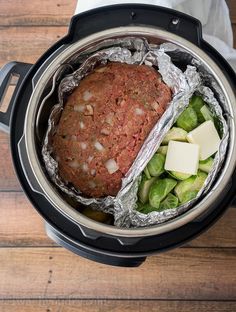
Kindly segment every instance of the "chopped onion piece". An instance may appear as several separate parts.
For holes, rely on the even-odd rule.
[[[93,115],[93,110],[94,112],[92,105],[88,104],[87,106],[86,104],[86,108],[84,114],[85,115],[89,116]]]
[[[106,71],[106,67],[105,66],[100,68],[99,68],[94,71],[99,72],[101,73]]]
[[[84,101],[87,101],[91,99],[93,95],[92,94],[90,91],[86,90],[83,94],[83,97]]]
[[[85,150],[87,147],[87,143],[81,142],[80,144],[82,149]]]
[[[101,130],[101,134],[108,135],[110,134],[110,130],[105,128],[104,128],[102,129]]]
[[[96,170],[94,169],[93,168],[90,172],[92,176],[95,176],[96,174]]]
[[[113,174],[114,173],[118,170],[119,170],[119,166],[118,165],[114,159],[109,159],[105,164],[105,166],[107,169],[109,173],[109,174]]]
[[[152,103],[152,108],[157,111],[159,107],[159,103],[155,101]]]
[[[144,111],[143,110],[139,108],[135,108],[135,114],[138,115],[143,115],[144,113]]]
[[[88,171],[88,166],[85,162],[83,165],[82,163],[82,170],[86,172]]]
[[[88,159],[89,164],[93,159],[94,157],[93,156],[89,156]]]
[[[85,108],[85,106],[80,104],[79,105],[75,105],[74,107],[74,111],[81,112],[83,112]]]
[[[99,151],[103,151],[104,149],[103,145],[98,141],[97,140],[94,144],[95,148]]]
[[[79,122],[80,129],[84,129],[85,127],[84,122],[82,121]]]
[[[114,113],[110,112],[112,113],[109,113],[106,117],[105,121],[110,125],[113,126],[114,122]]]
[[[79,168],[79,164],[77,160],[76,159],[69,162],[68,163],[69,166],[74,169],[78,169]]]
[[[154,65],[150,62],[151,61],[146,60],[144,61],[145,65],[150,66]]]

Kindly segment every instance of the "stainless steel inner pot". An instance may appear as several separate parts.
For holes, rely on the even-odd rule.
[[[48,65],[45,71],[39,75],[39,79],[35,85],[33,80],[33,92],[31,96],[27,110],[25,121],[24,130],[26,149],[30,163],[36,179],[42,190],[35,190],[43,195],[59,212],[79,226],[91,229],[97,232],[115,236],[132,237],[140,237],[151,236],[171,231],[178,228],[195,219],[207,211],[218,199],[226,188],[235,168],[236,162],[235,127],[236,114],[235,95],[229,83],[221,69],[218,66],[209,56],[198,47],[181,37],[158,28],[139,26],[130,26],[126,27],[118,27],[95,33],[70,45],[65,45],[60,48],[60,54],[50,62],[50,58],[46,61]],[[195,206],[185,213],[178,217],[165,223],[151,227],[143,228],[122,229],[114,226],[107,225],[91,220],[80,213],[66,202],[54,187],[48,179],[43,170],[37,153],[36,124],[36,120],[41,98],[46,89],[52,82],[52,78],[57,69],[76,53],[81,52],[90,48],[95,48],[101,41],[113,38],[125,37],[128,36],[133,36],[145,38],[151,43],[159,44],[165,42],[169,42],[174,43],[200,61],[214,78],[224,94],[231,117],[229,122],[230,132],[230,141],[223,169],[220,173],[217,180],[209,193]]]

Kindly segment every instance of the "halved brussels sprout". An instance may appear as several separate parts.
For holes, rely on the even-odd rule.
[[[188,195],[185,193],[190,192],[200,191],[207,177],[207,174],[203,172],[199,171],[198,170],[198,174],[196,176],[192,176],[189,178],[183,181],[178,182],[174,190],[174,192],[178,197],[180,202],[182,203]]]
[[[196,198],[196,197],[198,193],[198,191],[187,191],[189,192],[185,192],[182,197],[182,201],[181,204],[182,204],[186,203],[195,198]]]
[[[161,211],[163,210],[172,209],[178,207],[178,198],[174,195],[170,193],[167,196],[160,204],[159,210]]]
[[[165,179],[160,179],[153,183],[150,188],[149,195],[149,204],[154,207],[158,209],[162,200],[164,200],[166,196],[170,193],[175,186],[176,186],[177,182],[176,180],[168,178],[163,178]]]
[[[139,184],[138,195],[139,201],[143,204],[147,203],[148,201],[149,190],[152,184],[156,179],[155,177],[149,179],[144,175],[143,174],[142,179],[140,185]]]
[[[178,141],[187,142],[187,133],[184,129],[175,127],[173,127],[168,131],[161,144],[163,145],[167,145],[168,144],[170,140]]]
[[[214,160],[212,157],[208,157],[210,158],[205,159],[207,160],[199,161],[199,169],[204,172],[209,173],[211,170],[213,166]]]
[[[189,132],[195,128],[197,127],[198,123],[198,119],[197,114],[193,108],[189,106],[184,110],[178,118],[176,122],[178,127],[179,127],[183,129],[188,132]]]
[[[214,124],[214,119],[212,114],[208,107],[206,106],[208,105],[204,105],[201,109],[202,110],[200,110],[203,116],[205,121],[211,120]]]
[[[165,156],[167,154],[168,146],[168,145],[164,146],[160,146],[158,150],[157,149],[157,153],[159,153]]]
[[[198,121],[200,124],[204,122],[205,120],[201,112],[201,108],[205,105],[205,103],[202,98],[203,97],[199,96],[194,95],[191,99],[189,105],[189,106],[193,108],[197,115]]]
[[[156,208],[151,206],[149,203],[143,204],[139,202],[137,204],[137,211],[141,212],[142,213],[147,214],[153,211],[157,211],[157,209]]]
[[[164,172],[165,156],[159,153],[155,154],[154,155],[147,165],[148,170],[151,176],[155,177],[159,176]]]

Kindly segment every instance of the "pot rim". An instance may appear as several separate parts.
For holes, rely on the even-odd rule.
[[[195,45],[179,36],[156,27],[144,26],[126,26],[122,27],[111,28],[88,36],[70,45],[66,46],[62,53],[55,57],[42,74],[34,87],[27,109],[24,127],[24,132],[27,156],[34,175],[41,189],[40,193],[62,214],[83,229],[88,229],[103,234],[124,237],[143,237],[161,234],[174,230],[190,222],[198,217],[206,211],[217,199],[226,188],[229,182],[234,170],[236,162],[236,145],[232,143],[235,141],[235,129],[236,107],[230,103],[235,103],[235,96],[231,86],[223,73],[216,63],[203,51]],[[37,109],[41,96],[45,87],[57,69],[74,53],[80,49],[84,49],[95,42],[113,37],[123,37],[125,36],[152,37],[177,44],[202,62],[213,75],[216,80],[223,91],[231,116],[229,124],[230,126],[230,141],[224,167],[220,174],[218,179],[213,187],[209,192],[198,204],[179,216],[164,223],[148,227],[140,228],[125,229],[114,226],[103,224],[92,220],[88,218],[67,203],[57,192],[42,170],[36,151],[35,140],[35,124]]]

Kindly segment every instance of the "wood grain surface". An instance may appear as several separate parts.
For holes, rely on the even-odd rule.
[[[22,191],[13,168],[10,152],[9,137],[6,133],[0,132],[0,312],[72,312],[76,311],[89,312],[157,311],[162,312],[197,312],[201,311],[208,312],[236,312],[236,208],[231,207],[219,221],[205,233],[185,246],[169,252],[148,258],[141,267],[133,269],[111,267],[89,261],[75,255],[53,243],[45,234],[43,220],[32,206]],[[54,43],[67,33],[68,24],[76,6],[76,0],[67,1],[63,0],[54,1],[42,0],[0,0],[0,67],[6,63],[15,60],[33,63]],[[229,0],[228,4],[235,37],[236,39],[236,0]]]
[[[135,268],[126,268],[108,267],[102,264],[95,263],[79,257],[64,249],[58,247],[48,248],[25,248],[0,248],[0,299],[26,298],[39,299],[52,299],[57,298],[70,299],[161,299],[176,300],[180,299],[191,300],[234,300],[236,292],[236,275],[231,273],[236,271],[236,254],[234,249],[228,248],[180,248],[157,256],[149,257],[141,267]]]
[[[146,300],[73,300],[59,300],[7,300],[0,301],[0,311],[3,312],[55,312],[147,312],[145,311],[154,312],[178,312],[182,311],[187,312],[198,312],[202,311],[207,312],[235,312],[235,303],[228,301],[219,301],[215,302],[209,301],[180,301]]]

